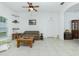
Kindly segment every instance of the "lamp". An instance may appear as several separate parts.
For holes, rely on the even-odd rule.
[[[15,21],[11,21],[14,23],[19,23],[17,20],[13,20]]]

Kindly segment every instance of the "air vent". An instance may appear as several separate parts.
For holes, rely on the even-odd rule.
[[[61,2],[60,5],[63,5],[64,3],[65,2]]]

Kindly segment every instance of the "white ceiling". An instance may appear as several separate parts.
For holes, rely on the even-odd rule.
[[[67,10],[67,12],[79,12],[79,3],[75,5],[74,5]]]
[[[37,8],[38,12],[57,12],[62,10],[62,9],[65,5],[66,3],[66,5],[70,3],[71,2],[65,2],[64,5],[60,5],[61,2],[33,2],[33,5],[39,5],[41,7]],[[3,2],[4,6],[5,5],[14,11],[21,13],[22,12],[28,12],[28,9],[25,9],[21,7],[24,6],[28,6],[27,3],[28,2]]]

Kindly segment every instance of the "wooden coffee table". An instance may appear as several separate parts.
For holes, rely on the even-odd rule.
[[[24,37],[16,39],[17,45],[17,47],[19,47],[21,42],[25,43],[26,44],[30,47],[32,48],[32,45],[34,41],[34,38],[32,37],[25,37],[23,38]]]

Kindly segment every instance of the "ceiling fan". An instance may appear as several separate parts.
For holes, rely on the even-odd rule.
[[[33,3],[29,2],[27,2],[28,6],[21,6],[24,8],[28,8],[28,10],[29,12],[34,10],[36,13],[37,11],[36,7],[37,8],[40,6],[36,5],[34,7]]]

